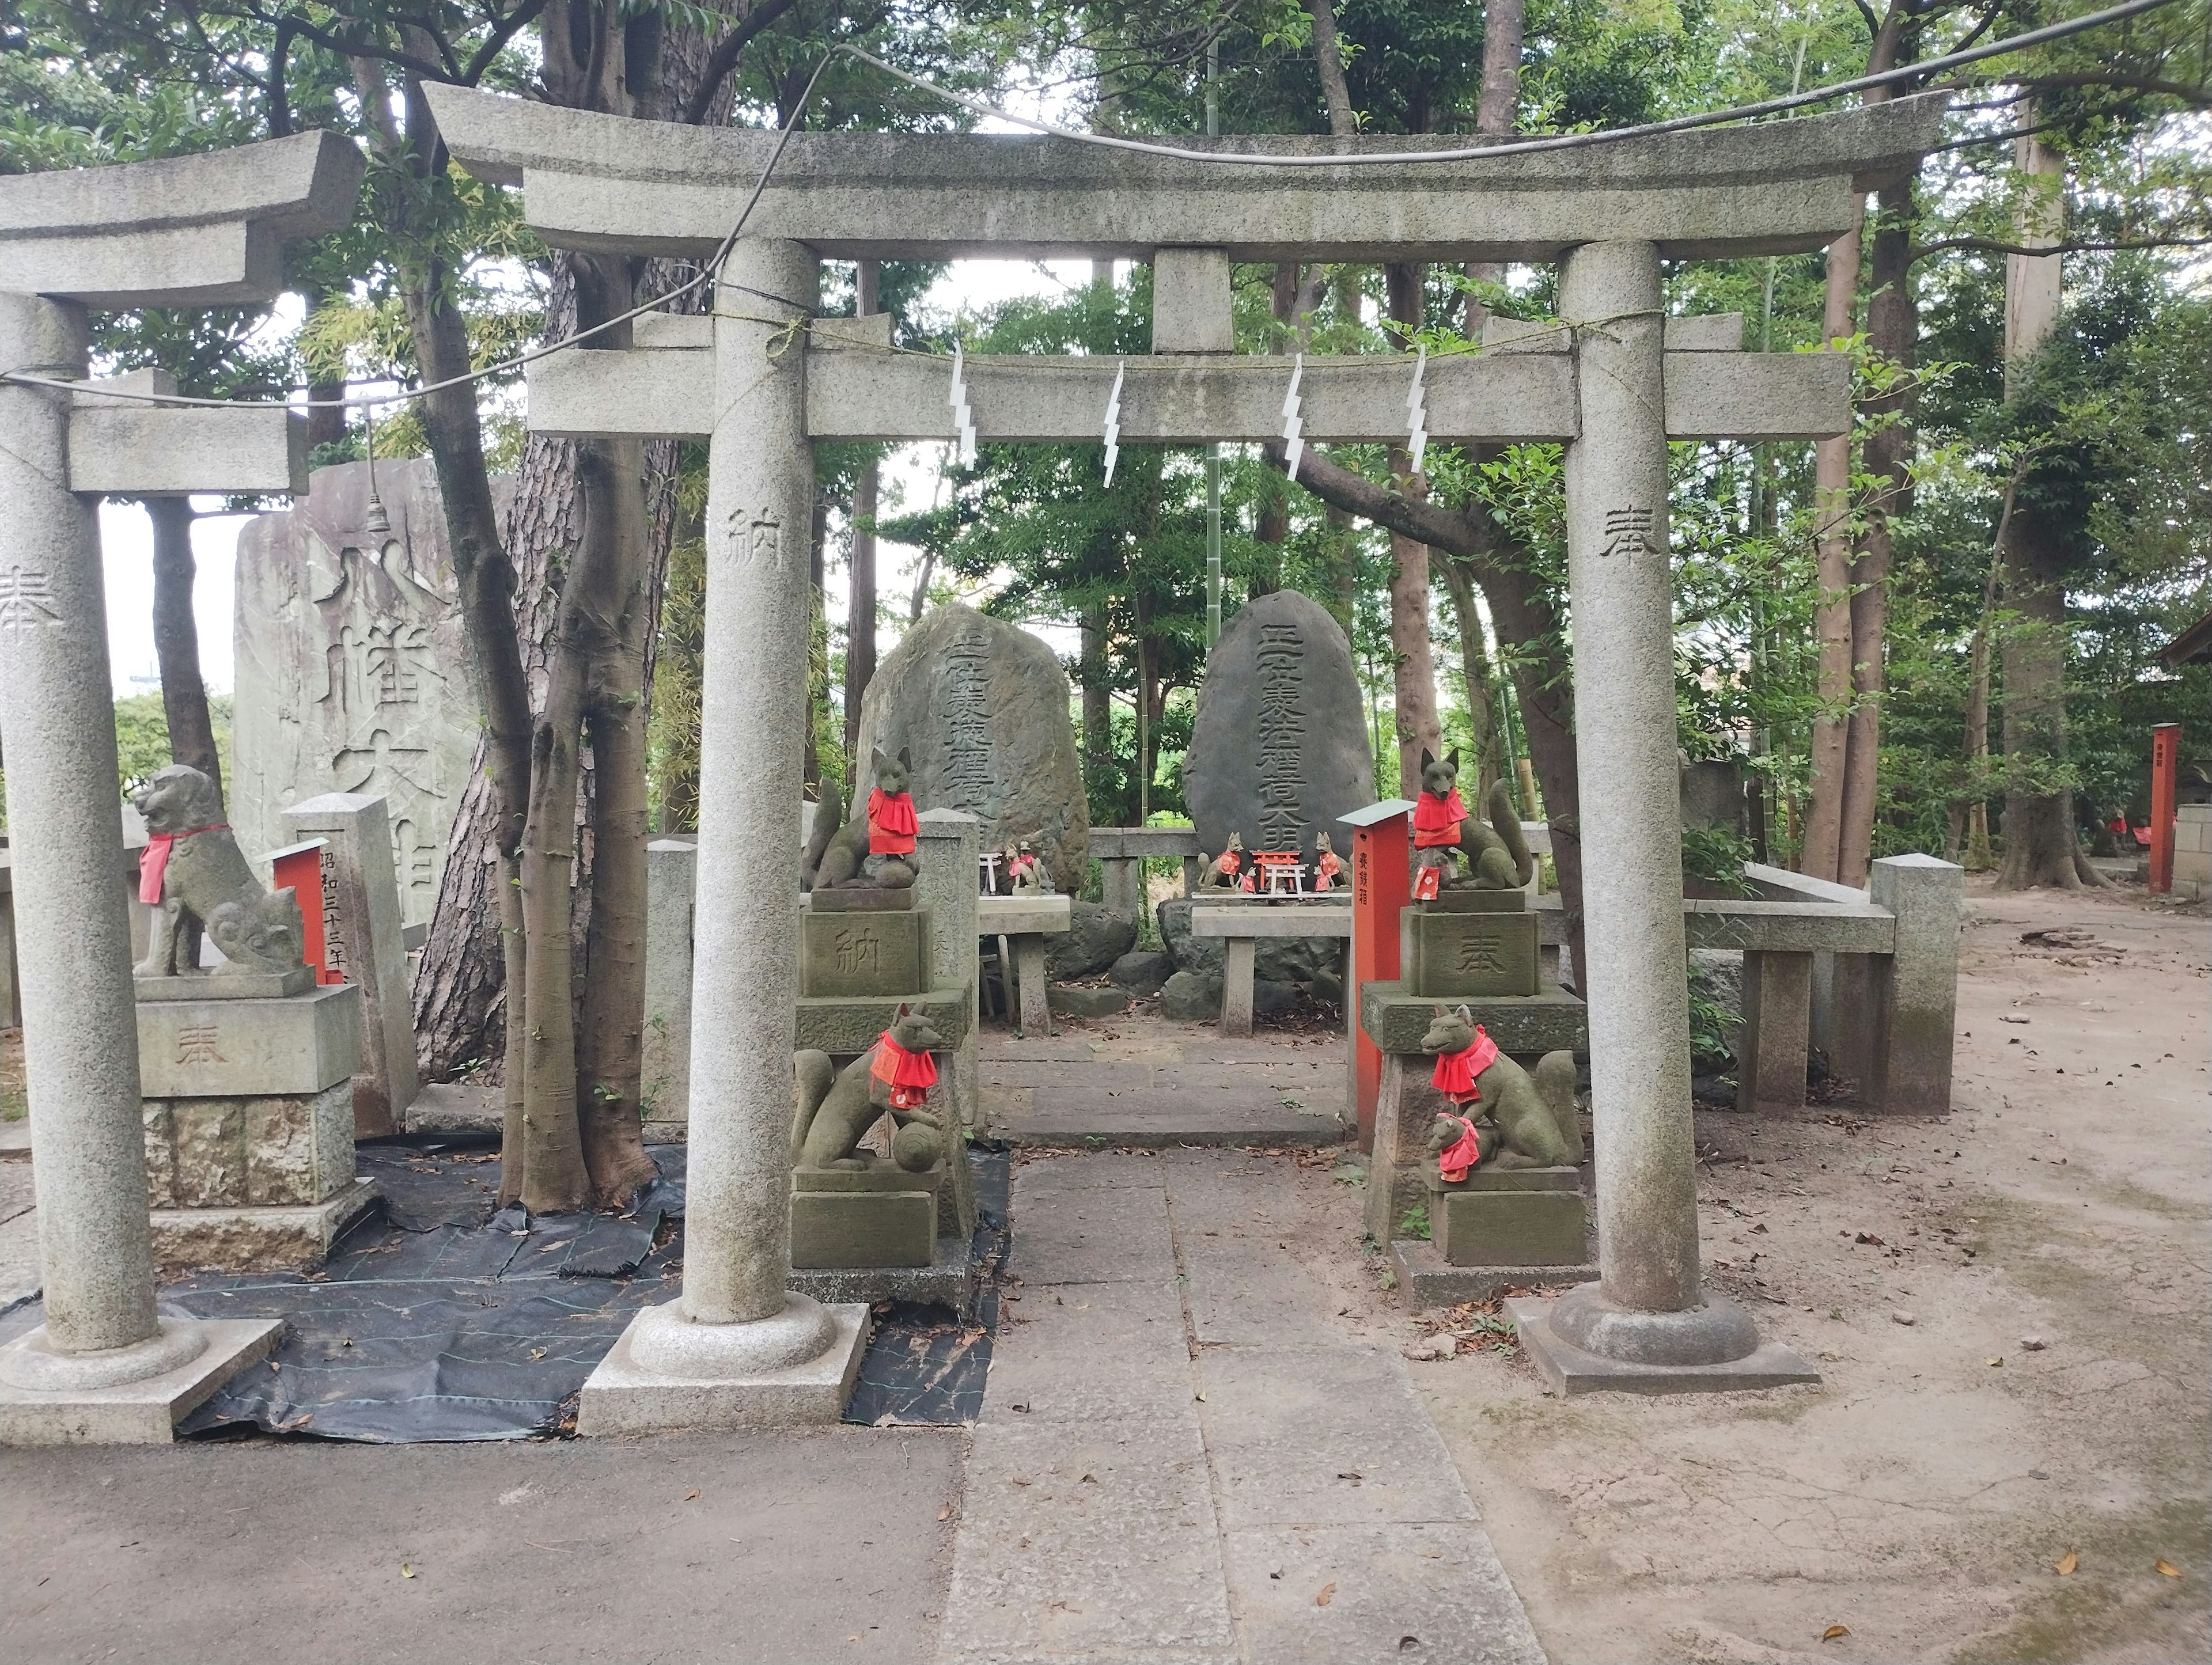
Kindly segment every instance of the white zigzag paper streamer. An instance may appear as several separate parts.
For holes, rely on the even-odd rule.
[[[953,411],[957,434],[959,465],[964,467],[974,466],[976,454],[976,432],[969,404],[963,379],[964,356],[962,344],[956,341],[949,397],[949,403]]]
[[[1425,405],[1424,381],[1426,351],[1425,343],[1419,348],[1413,378],[1407,400],[1410,434],[1408,446],[1411,471],[1420,471],[1428,436],[1425,427]]]
[[[1303,420],[1300,406],[1299,391],[1303,374],[1303,353],[1295,358],[1293,371],[1282,407],[1284,424],[1283,435],[1286,443],[1287,476],[1292,479],[1296,478],[1304,445],[1302,435]]]
[[[1116,377],[1111,391],[1106,413],[1104,430],[1104,485],[1110,488],[1118,460],[1118,435],[1126,365],[1117,365]]]

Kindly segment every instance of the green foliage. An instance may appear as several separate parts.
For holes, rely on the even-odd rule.
[[[1425,1206],[1417,1204],[1407,1209],[1398,1223],[1395,1234],[1399,1237],[1424,1241],[1431,1240],[1431,1228],[1428,1211]]]
[[[1687,969],[1688,1012],[1693,1068],[1703,1073],[1730,1068],[1734,1062],[1732,1042],[1738,1019],[1717,1000],[1709,971],[1702,965],[1692,960]]]
[[[162,696],[156,691],[124,696],[114,701],[114,711],[120,795],[126,799],[151,779],[153,775],[173,762]],[[217,754],[235,772],[231,758],[233,702],[229,696],[210,696],[208,702]]]
[[[1721,888],[1732,895],[1748,898],[1759,894],[1744,875],[1744,865],[1755,858],[1750,841],[1728,829],[1686,826],[1681,832],[1682,869],[1685,878],[1698,881],[1704,885]]]

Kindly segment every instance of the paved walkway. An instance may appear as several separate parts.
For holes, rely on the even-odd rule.
[[[1328,1034],[1224,1040],[1206,1028],[1146,1015],[1080,1027],[1069,1024],[1054,1038],[1023,1040],[987,1029],[981,1040],[981,1086],[991,1133],[1018,1145],[1155,1147],[1175,1144],[1279,1146],[1334,1144],[1346,1136],[1341,1119],[1346,1089],[1343,1039]]]
[[[1095,1155],[1034,1162],[1015,1174],[1012,1272],[1021,1281],[1003,1326],[974,1443],[939,1656],[945,1665],[1011,1662],[1351,1662],[1389,1659],[1524,1665],[1544,1658],[1449,1456],[1424,1412],[1395,1346],[1361,1340],[1354,1310],[1372,1308],[1350,1242],[1313,1242],[1311,1189],[1289,1183],[1284,1164],[1221,1151],[1176,1150],[1156,1155]]]

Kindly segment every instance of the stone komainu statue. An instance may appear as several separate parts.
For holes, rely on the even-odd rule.
[[[142,978],[199,975],[190,957],[196,933],[182,927],[197,921],[235,972],[281,974],[303,965],[304,927],[298,902],[289,888],[270,894],[255,879],[229,827],[222,823],[219,792],[208,775],[187,765],[173,764],[160,770],[132,801],[147,822],[150,842],[141,860],[140,899],[155,907],[149,955],[135,969]]]

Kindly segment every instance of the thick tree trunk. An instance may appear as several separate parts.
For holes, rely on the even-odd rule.
[[[1878,423],[1863,442],[1863,465],[1879,482],[1851,567],[1852,693],[1838,856],[1838,882],[1856,886],[1866,883],[1877,807],[1881,718],[1886,691],[1886,628],[1895,518],[1910,511],[1916,434],[1911,420],[1912,395],[1907,391],[1870,402],[1869,411]],[[1911,176],[1881,191],[1871,256],[1868,331],[1869,349],[1899,368],[1909,371],[1917,362],[1917,309],[1911,286],[1911,243],[1915,218],[1915,181]]]
[[[1389,586],[1390,629],[1393,651],[1394,718],[1401,795],[1412,799],[1419,793],[1421,755],[1443,752],[1429,619],[1430,552],[1425,544],[1392,532],[1393,569]],[[1408,331],[1422,328],[1425,267],[1399,263],[1385,269],[1391,319]],[[1395,445],[1388,452],[1389,471],[1408,496],[1425,500],[1427,484],[1413,470],[1409,452]],[[1394,334],[1393,343],[1402,349],[1406,339]]]
[[[2063,688],[2067,643],[2062,560],[2032,515],[2014,516],[2007,541],[2007,600],[2014,618],[2002,636],[2001,653],[2005,690],[2002,725],[2008,779],[2002,829],[2006,853],[1997,881],[1999,889],[2080,888],[2071,793],[2063,782],[2066,755]]]
[[[850,776],[860,774],[860,761],[854,757],[862,702],[877,664],[877,519],[880,486],[880,465],[872,460],[860,472],[854,489],[844,684],[845,744]],[[878,311],[879,262],[863,260],[858,263],[856,313],[864,317]]]
[[[1474,596],[1475,578],[1466,562],[1438,550],[1432,564],[1441,568],[1450,599],[1460,647],[1468,724],[1473,744],[1473,769],[1469,775],[1476,796],[1466,800],[1472,803],[1486,797],[1491,784],[1503,771],[1503,750],[1491,696],[1489,658]]]
[[[1347,137],[1358,132],[1357,118],[1350,100],[1331,0],[1304,0],[1311,21],[1314,55],[1333,135]]]
[[[1851,692],[1852,635],[1850,601],[1851,439],[1848,434],[1815,443],[1815,504],[1817,703],[1811,726],[1808,752],[1809,789],[1798,869],[1808,875],[1833,882],[1838,877]],[[1832,348],[1854,333],[1855,303],[1861,263],[1861,235],[1856,224],[1827,250],[1824,338]]]
[[[1103,812],[1119,818],[1119,793],[1114,790],[1115,764],[1112,735],[1111,695],[1108,655],[1109,623],[1103,604],[1085,606],[1080,616],[1079,661],[1082,720],[1082,739],[1086,787],[1095,795],[1093,816]]]
[[[196,580],[196,562],[191,539],[194,513],[187,497],[157,497],[143,500],[152,526],[153,631],[172,761],[199,769],[215,783],[220,799],[224,773],[215,738],[200,661],[193,593]]]

